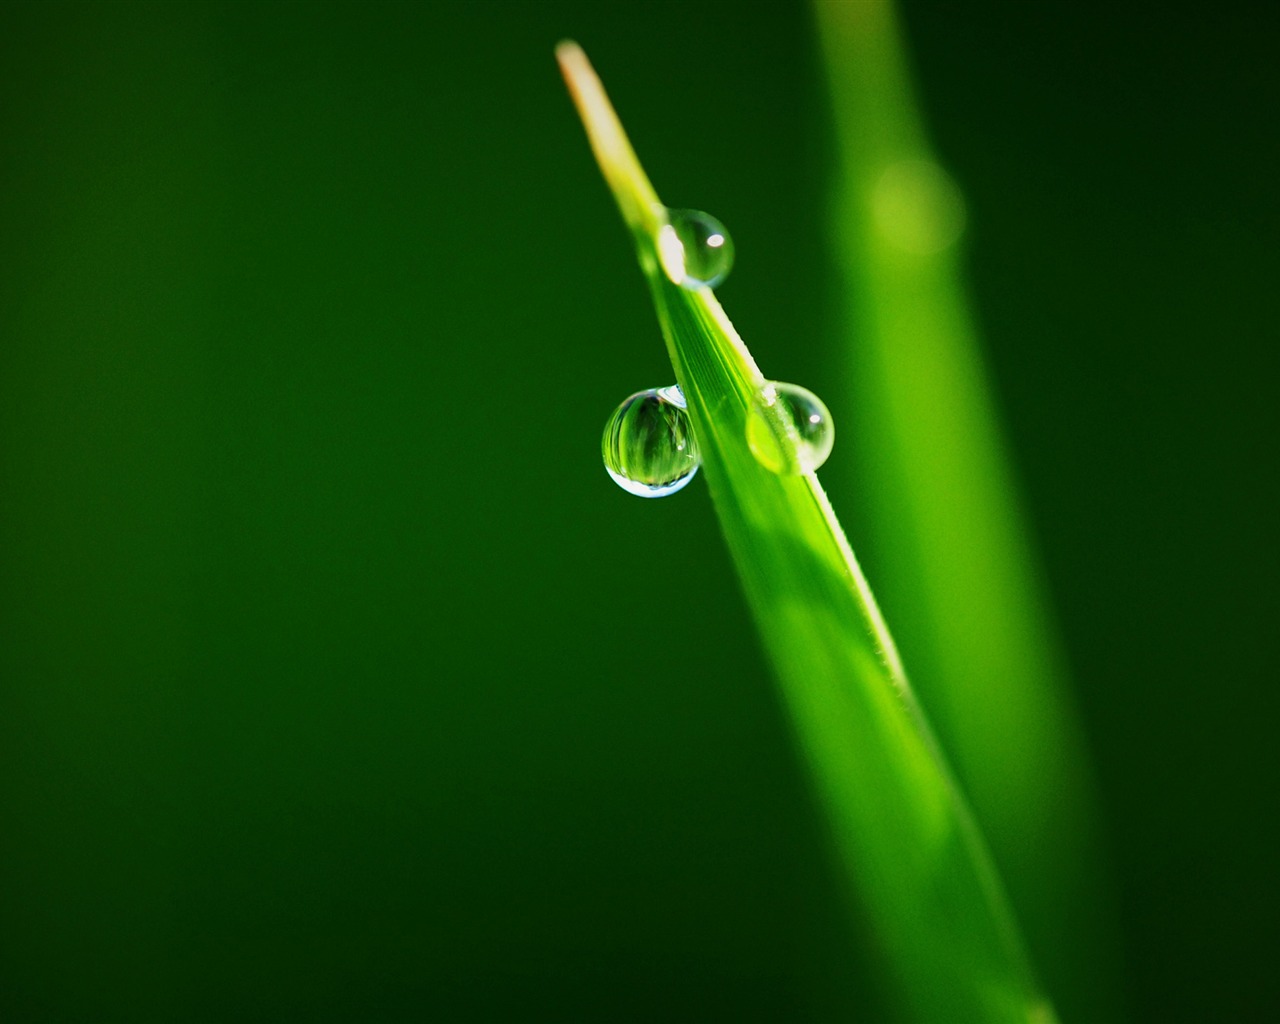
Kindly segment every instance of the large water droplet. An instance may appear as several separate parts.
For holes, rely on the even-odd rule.
[[[643,497],[662,497],[681,490],[694,476],[701,464],[685,399],[678,385],[646,390],[632,395],[622,402],[606,423],[602,441],[602,451],[605,467],[612,479],[629,493]]]
[[[797,475],[815,471],[828,459],[834,443],[834,427],[830,412],[822,400],[805,388],[792,384],[773,381],[765,384],[758,393],[748,412],[746,431],[748,446],[759,463],[771,471],[781,475]]]
[[[716,287],[726,278],[733,264],[734,248],[732,240],[723,224],[709,214],[694,210],[668,210],[668,223],[661,228],[659,236],[659,252],[663,267],[672,282],[686,288]]]

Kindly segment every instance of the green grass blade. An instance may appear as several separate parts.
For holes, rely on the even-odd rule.
[[[854,304],[847,327],[852,421],[859,443],[853,457],[863,528],[887,580],[881,594],[895,621],[918,692],[977,815],[1054,999],[1069,1018],[1105,1020],[1115,1011],[1106,976],[1112,949],[1098,874],[1085,755],[1029,545],[963,288],[955,243],[962,225],[963,201],[933,159],[913,97],[890,1],[815,4],[833,103],[841,168],[833,224],[844,292]]]
[[[921,1021],[1048,1021],[1053,1013],[1042,999],[981,837],[946,769],[912,696],[892,640],[816,476],[781,477],[766,471],[751,455],[744,439],[748,406],[763,377],[711,290],[688,291],[672,283],[661,269],[656,240],[665,216],[587,59],[575,44],[564,43],[557,54],[607,181],[634,236],[672,362],[692,414],[706,478],[726,539],[782,690],[829,823],[845,882],[885,959],[887,988],[903,1014]]]

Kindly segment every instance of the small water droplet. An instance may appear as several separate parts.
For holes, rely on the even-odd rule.
[[[618,406],[605,425],[602,442],[602,451],[605,468],[616,483],[629,493],[643,497],[662,497],[679,491],[696,475],[700,461],[685,398],[678,384],[663,388],[649,389],[631,395]]]
[[[799,475],[815,471],[828,459],[834,443],[834,425],[829,411],[821,399],[807,389],[794,384],[772,381],[766,383],[758,393],[748,413],[746,431],[748,446],[759,463],[778,475]]]
[[[659,252],[663,267],[672,282],[688,289],[718,286],[727,276],[733,264],[734,250],[732,239],[721,222],[707,213],[694,210],[674,210],[668,210],[668,223],[661,228],[659,236]]]

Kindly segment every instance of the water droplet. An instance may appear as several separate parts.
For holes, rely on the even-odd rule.
[[[659,236],[659,252],[663,267],[672,282],[688,289],[717,286],[726,278],[733,264],[734,248],[732,240],[723,224],[709,214],[694,210],[668,210],[668,223],[661,228]]]
[[[749,447],[758,462],[770,471],[782,475],[797,475],[815,471],[828,459],[834,442],[834,427],[830,412],[820,398],[805,388],[792,384],[774,381],[764,384],[748,412],[746,432]]]
[[[678,385],[635,393],[622,402],[606,423],[602,441],[602,451],[605,467],[612,479],[629,493],[643,497],[661,497],[680,491],[694,476],[701,464],[685,399]]]

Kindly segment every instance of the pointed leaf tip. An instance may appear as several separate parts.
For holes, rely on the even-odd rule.
[[[582,48],[570,39],[556,45],[555,54],[568,88],[586,130],[593,152],[627,224],[633,229],[654,235],[661,223],[663,208],[636,155],[598,76]]]

